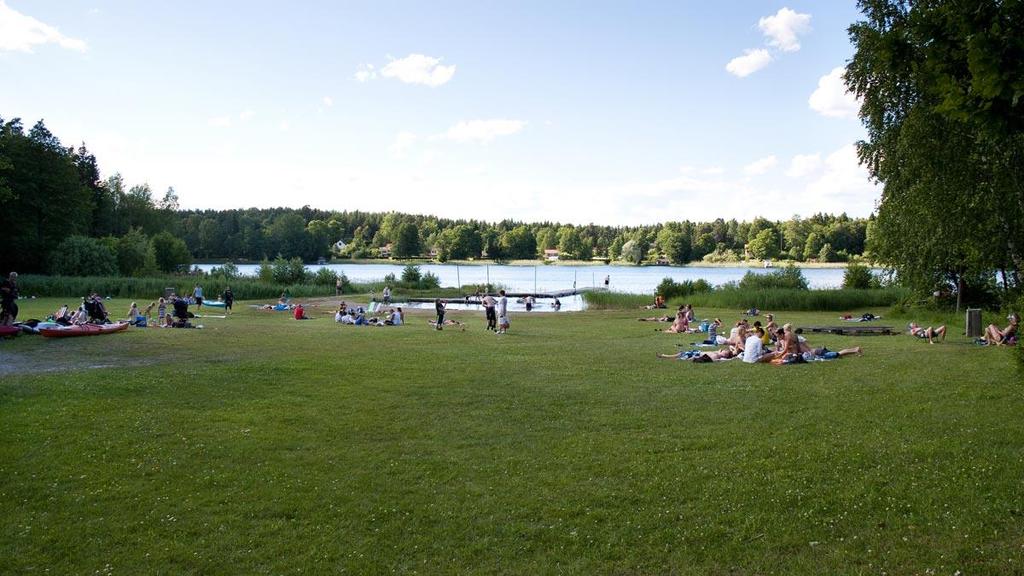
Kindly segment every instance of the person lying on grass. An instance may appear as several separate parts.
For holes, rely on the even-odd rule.
[[[703,352],[691,350],[683,351],[672,354],[657,354],[657,358],[664,359],[690,360],[697,363],[721,361],[732,359],[740,353],[732,346],[724,349],[707,352]]]
[[[459,327],[463,331],[465,331],[466,327],[465,323],[456,320],[450,319],[443,319],[443,326],[455,326]],[[440,329],[435,321],[428,320],[427,324],[436,329]]]
[[[988,345],[1003,345],[1005,344],[1012,345],[1016,343],[1019,318],[1017,314],[1014,313],[1008,316],[1009,323],[1007,327],[1001,330],[994,324],[990,324],[986,329],[984,339]]]
[[[915,322],[911,322],[908,327],[909,334],[918,338],[927,339],[930,344],[934,344],[934,337],[940,337],[940,341],[944,341],[946,333],[946,327],[945,325],[934,328],[930,326],[926,328],[922,327]]]

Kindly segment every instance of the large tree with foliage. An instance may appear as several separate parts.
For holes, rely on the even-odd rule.
[[[419,256],[421,252],[421,243],[418,230],[415,224],[407,222],[398,225],[396,230],[392,250],[393,255],[397,258],[407,258]]]
[[[19,119],[15,119],[5,123],[0,118],[0,230],[4,240],[0,255],[0,270],[44,271],[47,257],[62,240],[72,234],[85,234],[89,232],[92,213],[90,191],[82,184],[72,152],[64,148],[42,121],[37,122],[26,135]]]
[[[876,222],[872,230],[871,254],[895,269],[903,282],[927,291],[941,283],[959,283],[965,278],[1001,269],[1008,286],[1019,287],[1024,242],[1024,0],[982,0],[967,3],[950,1],[862,0],[858,3],[866,18],[849,29],[857,51],[846,69],[847,84],[863,102],[860,115],[868,130],[868,139],[858,145],[861,159],[884,188]]]

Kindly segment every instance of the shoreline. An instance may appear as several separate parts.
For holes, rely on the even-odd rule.
[[[718,262],[693,262],[682,265],[632,264],[617,262],[576,261],[572,260],[551,261],[529,260],[514,260],[502,262],[483,260],[453,260],[442,262],[431,260],[349,259],[347,260],[332,260],[321,265],[393,265],[398,266],[415,265],[502,266],[531,267],[543,266],[568,267],[591,267],[606,266],[624,268],[666,268],[670,269],[701,268],[738,268],[765,269],[762,263],[746,261]],[[800,269],[845,269],[849,263],[845,262],[800,262],[780,261],[773,264],[768,270],[784,269],[791,263]],[[228,261],[216,260],[217,261],[193,262],[192,266],[220,266]],[[252,265],[259,266],[260,262],[233,262],[237,265]],[[870,268],[877,269],[883,267],[873,263],[862,263]],[[305,266],[319,266],[318,262],[307,262]]]

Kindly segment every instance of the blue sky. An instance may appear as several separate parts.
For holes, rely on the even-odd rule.
[[[148,182],[158,196],[174,185],[184,208],[311,206],[332,209],[393,210],[456,217],[634,224],[673,220],[805,216],[821,211],[867,216],[880,195],[857,164],[852,145],[865,134],[835,70],[853,55],[845,30],[858,17],[853,0],[830,2],[435,2],[180,2],[0,0],[0,116],[42,119],[67,145],[84,141],[98,157],[105,176],[120,171],[129,184]]]

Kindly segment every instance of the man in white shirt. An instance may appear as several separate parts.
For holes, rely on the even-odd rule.
[[[748,363],[756,363],[761,361],[765,357],[762,340],[763,336],[763,329],[759,327],[755,331],[750,333],[744,343],[743,358],[743,362]]]
[[[510,325],[507,308],[507,298],[505,290],[499,291],[500,297],[497,304],[498,324],[498,329],[497,334],[505,334]]]

